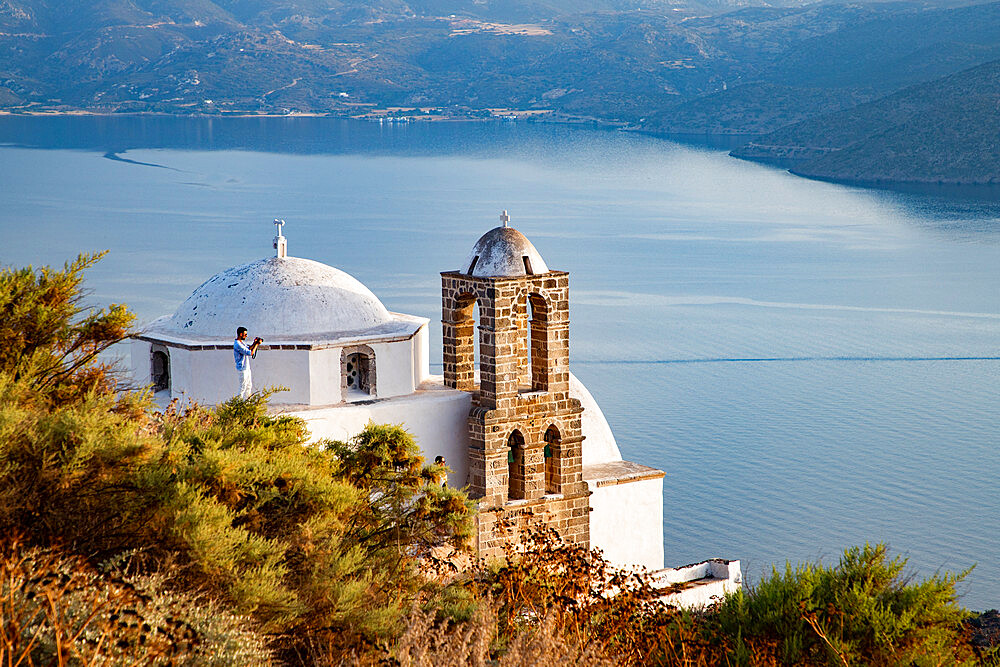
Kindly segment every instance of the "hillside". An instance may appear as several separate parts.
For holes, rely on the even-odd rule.
[[[930,82],[911,87],[876,101],[802,122],[774,132],[731,153],[737,157],[768,161],[779,160],[791,166],[794,173],[817,178],[874,182],[1000,183],[1000,136],[997,132],[997,101],[1000,97],[1000,61],[995,61]]]
[[[0,0],[0,110],[15,113],[65,112],[203,114],[326,114],[355,117],[396,115],[432,118],[481,117],[509,108],[547,119],[612,123],[656,133],[771,135],[738,153],[753,158],[795,157],[802,172],[833,178],[980,182],[993,178],[988,138],[981,130],[995,114],[981,91],[992,90],[989,77],[975,67],[1000,60],[1000,2],[955,6],[951,1],[862,3],[744,0],[363,0]],[[938,99],[955,99],[951,106],[929,107],[905,88],[925,84]],[[979,84],[962,77],[987,76]]]
[[[356,116],[376,107],[422,107],[442,110],[448,115],[473,115],[491,107],[548,110],[566,115],[639,124],[652,131],[717,132],[759,132],[876,97],[901,87],[1000,57],[1000,3],[947,9],[912,3],[822,4],[799,6],[802,0],[785,0],[774,6],[731,0],[371,0],[350,3],[322,0],[1,0],[0,17],[0,108],[17,112],[80,109],[97,112],[260,113],[314,112]],[[873,60],[885,65],[874,79],[867,73]],[[882,33],[892,39],[871,40]],[[894,33],[884,26],[900,24]]]
[[[716,42],[746,65],[719,90],[700,96],[674,102],[647,118],[646,128],[661,132],[762,134],[793,123],[874,100],[910,85],[929,81],[1000,58],[1000,2],[952,9],[909,8],[899,7],[888,13],[884,7],[862,5],[848,9],[834,5],[810,6],[794,13],[752,8],[724,17],[691,22],[707,34],[716,34]]]

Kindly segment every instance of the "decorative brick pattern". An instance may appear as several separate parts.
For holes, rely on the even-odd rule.
[[[481,501],[476,542],[481,556],[501,556],[504,537],[494,529],[501,518],[523,528],[530,517],[556,529],[565,541],[589,545],[589,490],[582,478],[582,408],[579,401],[569,396],[569,280],[567,272],[552,271],[543,274],[513,277],[475,277],[456,272],[442,272],[442,312],[444,379],[446,386],[473,393],[473,406],[468,419],[470,442],[470,493]],[[475,383],[474,335],[479,335],[479,384]],[[479,304],[479,322],[473,321],[474,305]],[[548,445],[552,456],[546,462],[544,446]]]

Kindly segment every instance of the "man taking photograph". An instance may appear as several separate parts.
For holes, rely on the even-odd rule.
[[[238,378],[239,396],[244,399],[249,397],[252,392],[251,367],[250,362],[260,344],[264,341],[258,336],[249,347],[245,342],[248,336],[247,329],[241,326],[237,329],[234,344],[234,352],[235,362]]]

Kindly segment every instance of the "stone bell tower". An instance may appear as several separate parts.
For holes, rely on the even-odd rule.
[[[477,548],[482,557],[501,555],[504,536],[497,531],[497,521],[506,519],[517,531],[534,520],[556,529],[565,541],[589,546],[589,489],[582,477],[581,403],[569,393],[569,273],[549,270],[537,251],[524,235],[507,225],[509,218],[504,210],[502,224],[482,236],[459,271],[442,272],[443,365],[445,386],[473,393],[469,419],[469,487],[472,497],[481,499],[477,533]],[[478,334],[478,373],[475,338]]]

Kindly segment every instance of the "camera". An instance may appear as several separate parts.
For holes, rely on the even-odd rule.
[[[263,343],[264,341],[264,339],[260,337],[256,337],[255,340],[255,342],[259,343]]]

